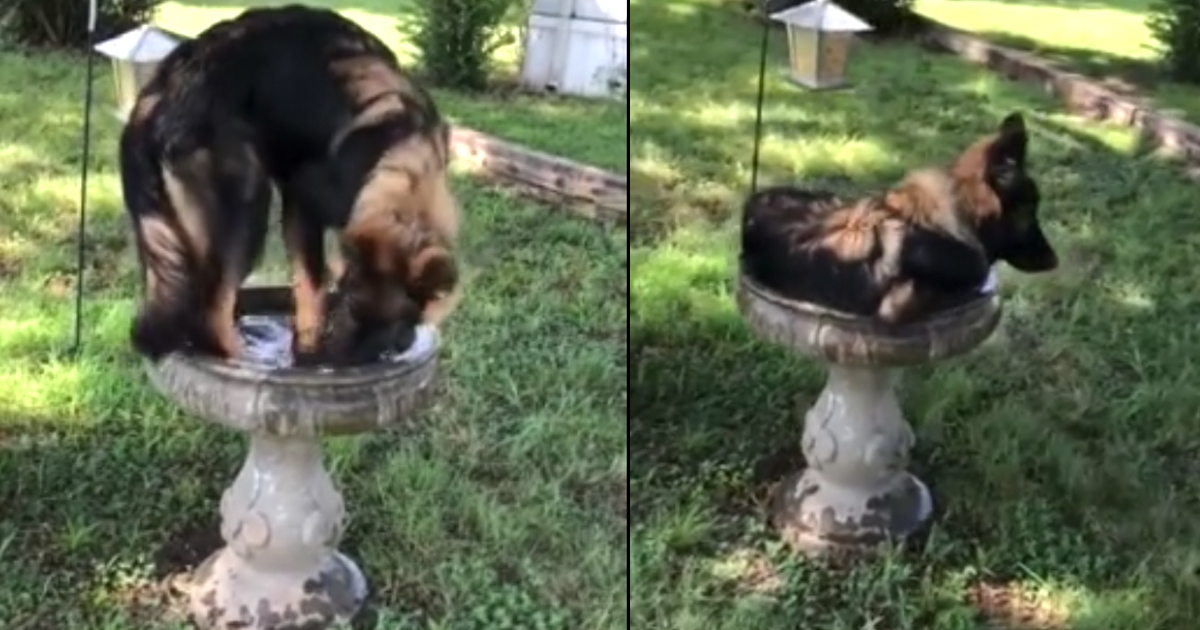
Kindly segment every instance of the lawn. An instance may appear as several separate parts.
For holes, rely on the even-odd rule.
[[[1194,484],[1200,453],[1200,387],[1195,386],[1199,265],[1195,185],[1173,167],[1139,152],[1129,131],[1074,121],[1039,91],[989,75],[977,67],[900,42],[859,48],[852,67],[853,90],[812,94],[792,87],[776,71],[785,58],[782,35],[774,34],[764,115],[763,182],[792,181],[854,194],[884,187],[911,167],[947,159],[1013,109],[1024,110],[1033,130],[1031,158],[1043,188],[1043,224],[1064,261],[1058,272],[1035,278],[1000,270],[1006,318],[996,335],[972,355],[907,373],[901,403],[918,436],[911,466],[932,488],[940,511],[928,539],[841,573],[792,558],[764,524],[763,501],[771,484],[799,466],[802,413],[820,391],[823,375],[816,365],[754,338],[733,305],[738,205],[749,187],[760,28],[722,0],[635,0],[631,121],[633,204],[631,469],[632,627],[641,630],[1047,630],[1175,630],[1192,626],[1200,611],[1199,487]]]
[[[551,630],[615,630],[628,627],[626,503],[627,242],[625,228],[600,226],[459,178],[457,186],[466,214],[467,297],[445,330],[444,395],[417,431],[329,441],[328,463],[347,501],[350,523],[341,549],[359,561],[374,589],[362,630],[540,628]],[[126,341],[136,283],[114,165],[117,124],[98,106],[92,147],[85,344],[77,359],[64,355],[71,339],[75,215],[78,191],[83,63],[65,56],[0,53],[0,352],[6,373],[0,381],[0,627],[24,630],[174,630],[174,599],[165,584],[219,546],[216,511],[221,491],[231,482],[245,452],[242,438],[176,411],[150,388]],[[543,147],[582,160],[623,152],[624,137],[589,118],[590,137],[572,132],[571,111],[608,111],[579,103],[528,108],[524,98],[503,109],[447,96],[448,112],[500,137],[535,139],[556,124],[566,134]],[[101,99],[111,98],[107,73],[97,80]],[[620,135],[619,147],[604,145]]]
[[[1119,91],[1135,90],[1159,108],[1171,110],[1195,123],[1200,123],[1200,87],[1164,80],[1154,65],[1158,56],[1157,44],[1145,22],[1151,0],[1049,0],[1041,2],[1021,0],[918,0],[916,7],[919,12],[954,27],[977,34],[999,44],[1030,51],[1070,69],[1102,80]]]

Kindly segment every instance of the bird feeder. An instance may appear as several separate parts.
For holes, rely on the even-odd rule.
[[[812,89],[827,89],[846,86],[845,76],[850,50],[856,33],[872,30],[871,26],[856,16],[828,0],[815,0],[771,14],[770,19],[785,24],[787,29],[789,54],[789,78],[799,85]]]
[[[95,50],[109,58],[112,62],[115,79],[115,92],[117,100],[116,115],[122,120],[126,118],[136,99],[139,91],[150,79],[160,62],[187,37],[149,25],[144,25],[116,37],[97,44]]]

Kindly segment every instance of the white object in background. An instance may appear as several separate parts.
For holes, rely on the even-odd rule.
[[[162,30],[150,25],[144,25],[116,37],[100,43],[95,46],[96,51],[112,59],[140,63],[156,62],[160,61],[179,45],[179,41]]]
[[[788,38],[789,60],[789,79],[802,86],[812,89],[827,89],[847,86],[846,74],[851,49],[856,33],[873,30],[869,24],[829,0],[816,0],[771,14],[769,19],[786,24]]]
[[[159,63],[186,38],[150,25],[144,25],[95,45],[95,50],[109,58],[113,66],[117,104],[117,117],[124,119],[135,101],[138,93],[143,85],[150,80]]]
[[[998,288],[998,276],[994,266],[989,271],[988,275],[984,283],[980,289],[980,293],[985,294],[992,294],[996,292]]]
[[[521,66],[521,82],[534,89],[590,97],[619,96],[625,94],[627,79],[628,47],[628,6],[626,2],[614,0],[540,0],[535,2],[527,22]]]
[[[823,32],[860,32],[872,30],[872,26],[829,0],[816,0],[769,15],[771,20],[783,22],[791,26]]]

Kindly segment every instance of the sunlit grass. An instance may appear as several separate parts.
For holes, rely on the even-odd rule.
[[[970,356],[907,373],[901,392],[903,407],[918,436],[911,468],[932,486],[941,511],[928,542],[842,573],[796,560],[764,525],[763,499],[786,470],[799,467],[803,411],[822,388],[821,366],[753,337],[734,304],[740,205],[750,187],[760,26],[744,18],[736,4],[717,0],[634,1],[631,143],[634,230],[630,334],[633,344],[631,433],[632,627],[660,630],[882,629],[897,630],[1175,630],[1200,614],[1194,588],[1197,491],[1191,481],[1200,449],[1193,345],[1200,340],[1195,318],[1200,219],[1191,209],[1196,185],[1172,166],[1145,154],[1129,129],[1088,124],[1065,115],[1044,93],[902,42],[858,46],[850,65],[851,90],[813,93],[789,85],[778,72],[786,57],[782,32],[773,32],[766,87],[760,185],[787,182],[854,195],[878,191],[911,168],[944,161],[1015,109],[1024,112],[1032,128],[1031,167],[1042,183],[1042,224],[1059,251],[1063,266],[1052,274],[1031,277],[1000,267],[1005,320],[996,335]],[[1025,5],[1008,3],[1013,14],[977,13],[996,28],[1053,30],[1042,17],[1017,14]],[[1093,26],[1086,16],[1063,30]],[[1106,50],[1122,51],[1120,38]]]
[[[1123,91],[1131,87],[1155,106],[1184,116],[1194,123],[1200,122],[1200,87],[1162,79],[1156,67],[1162,49],[1146,24],[1151,3],[1147,0],[1101,0],[1082,2],[1059,0],[1047,2],[1008,2],[1001,0],[918,0],[917,9],[923,14],[954,27],[975,33],[1001,44],[1030,51],[1072,70],[1103,80]]]
[[[372,585],[372,609],[361,627],[376,630],[519,628],[610,630],[626,629],[626,473],[627,237],[621,228],[600,226],[484,186],[457,172],[454,186],[467,218],[463,246],[467,297],[445,329],[444,396],[416,431],[329,441],[327,462],[344,491],[351,524],[341,547],[360,562]],[[138,287],[115,167],[117,123],[108,112],[113,90],[108,75],[98,76],[89,185],[82,348],[69,355],[74,326],[75,234],[79,198],[84,65],[80,59],[47,53],[34,57],[0,51],[0,357],[0,628],[72,630],[177,630],[176,607],[163,578],[187,569],[220,544],[216,506],[244,456],[244,438],[182,413],[152,389],[127,342]],[[584,161],[625,160],[624,113],[604,104],[525,97],[500,101],[438,92],[450,115],[481,130]],[[193,32],[239,7],[208,9],[170,5],[164,14],[171,27]],[[375,29],[390,29],[389,8],[361,6],[349,12]]]

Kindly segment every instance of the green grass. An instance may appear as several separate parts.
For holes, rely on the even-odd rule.
[[[1048,97],[961,62],[900,43],[858,47],[852,68],[853,90],[812,94],[785,83],[776,72],[785,59],[782,35],[773,36],[764,118],[763,183],[791,181],[856,195],[888,185],[910,167],[945,160],[1014,109],[1024,110],[1032,128],[1031,161],[1043,185],[1043,225],[1064,259],[1060,270],[1037,278],[1000,270],[1006,315],[997,335],[969,356],[907,373],[900,401],[918,436],[911,468],[931,485],[940,511],[928,540],[841,573],[792,558],[764,524],[763,501],[770,485],[801,465],[802,414],[823,386],[819,366],[753,337],[733,301],[738,205],[749,187],[760,29],[720,0],[635,0],[631,105],[633,216],[631,427],[632,622],[640,630],[983,630],[1174,630],[1192,626],[1200,611],[1199,489],[1195,483],[1200,446],[1200,388],[1195,385],[1200,248],[1196,241],[1195,184],[1170,165],[1143,154],[1128,130],[1086,124],[1064,115]]]
[[[486,99],[438,89],[436,95],[448,115],[456,122],[552,153],[562,155],[620,173],[628,171],[627,132],[627,107],[624,101],[553,96],[533,96],[506,89]],[[300,3],[334,8],[358,22],[391,46],[403,62],[413,64],[418,56],[411,37],[416,21],[413,0],[325,0]],[[273,0],[182,2],[175,0],[161,4],[155,23],[184,35],[194,35],[216,21],[231,17],[248,7],[280,4]],[[495,54],[498,74],[511,81],[519,64],[519,30],[516,24],[509,27],[510,43],[499,48]]]
[[[605,228],[460,179],[457,185],[466,217],[467,298],[446,329],[445,394],[417,432],[328,441],[328,463],[345,496],[351,522],[341,549],[360,561],[373,587],[372,610],[360,627],[381,630],[618,629],[627,627],[626,456],[626,235],[621,228]],[[127,333],[137,287],[114,164],[117,124],[98,107],[93,142],[84,348],[76,360],[62,354],[70,342],[83,65],[78,59],[0,53],[0,351],[5,372],[0,381],[0,627],[27,630],[166,630],[178,627],[165,581],[218,547],[216,506],[245,454],[243,438],[181,413],[153,392],[128,346]],[[547,124],[541,114],[516,105],[479,128],[509,138],[525,127]],[[568,135],[556,147],[573,158],[608,149]],[[110,98],[108,76],[99,81],[100,98]]]
[[[975,33],[997,43],[1037,54],[1066,68],[1100,79],[1116,90],[1142,96],[1153,105],[1182,116],[1194,123],[1200,123],[1200,87],[1164,80],[1157,68],[1158,46],[1146,24],[1150,0],[1053,0],[1042,2],[999,0],[918,0],[916,10],[934,19],[963,30]]]

